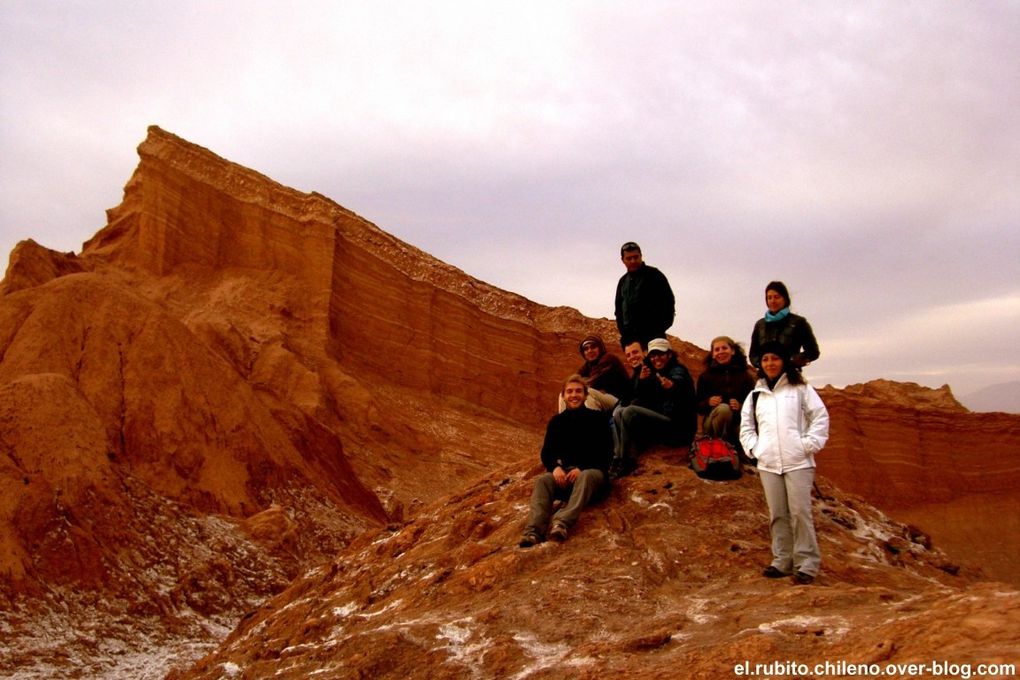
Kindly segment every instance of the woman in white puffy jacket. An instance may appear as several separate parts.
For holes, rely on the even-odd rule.
[[[798,584],[810,584],[820,569],[820,555],[811,512],[811,494],[815,473],[815,456],[828,440],[829,419],[827,410],[816,391],[804,381],[798,368],[789,361],[788,350],[778,342],[769,342],[762,347],[758,381],[749,398],[745,399],[741,414],[740,440],[746,453],[757,461],[757,467],[770,513],[773,561],[763,572],[766,577],[777,578],[792,575]]]

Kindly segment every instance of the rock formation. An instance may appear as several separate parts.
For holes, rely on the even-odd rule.
[[[924,539],[823,482],[815,516],[826,561],[821,579],[808,589],[760,577],[759,571],[771,558],[760,487],[753,474],[735,482],[707,482],[692,475],[673,450],[647,455],[639,474],[620,481],[610,499],[583,514],[570,539],[525,550],[514,547],[530,489],[530,471],[507,470],[428,508],[406,526],[362,536],[340,558],[302,575],[284,594],[249,614],[216,652],[192,667],[171,673],[173,680],[233,677],[306,678],[318,672],[332,678],[486,678],[533,677],[730,678],[738,664],[791,660],[808,667],[841,660],[857,664],[901,664],[949,660],[956,664],[1013,663],[1020,634],[1020,593],[1001,584],[965,582],[945,557],[922,546]]]
[[[1020,414],[1020,381],[1010,381],[1010,382],[994,384],[963,396],[960,400],[970,410],[983,412]]]
[[[819,390],[831,414],[831,439],[819,461],[819,471],[843,489],[865,497],[900,520],[924,525],[938,544],[984,569],[986,575],[1020,585],[1020,473],[1020,418],[1014,415],[970,413],[953,398],[948,388],[932,390],[908,383],[874,381],[841,389]]]
[[[533,583],[532,562],[545,580],[577,560],[591,571],[600,559],[613,559],[613,583],[625,581],[627,564],[638,562],[634,584],[601,593],[600,609],[608,617],[618,596],[666,596],[661,610],[732,594],[735,603],[766,592],[752,575],[763,548],[760,499],[749,480],[725,489],[692,480],[667,457],[594,516],[588,547],[554,552],[543,547],[527,558],[511,549],[523,495],[560,379],[579,364],[575,343],[590,332],[613,338],[613,325],[566,308],[547,308],[472,278],[393,237],[321,195],[297,192],[156,128],[151,128],[121,203],[79,255],[56,253],[27,240],[16,247],[0,289],[0,473],[0,674],[160,677],[172,663],[200,657],[248,614],[226,647],[194,672],[207,674],[260,664],[243,642],[257,624],[297,647],[327,629],[370,630],[365,621],[392,621],[387,638],[402,646],[422,633],[398,624],[413,612],[406,603],[379,620],[380,588],[425,588],[401,598],[445,633],[404,657],[433,659],[428,670],[457,677],[469,666],[523,672],[530,662],[507,639],[553,644],[544,628],[503,625],[494,583],[523,599]],[[839,485],[897,512],[976,497],[1000,499],[1018,487],[1017,416],[975,417],[946,396],[885,382],[823,393],[834,415],[833,438],[820,464]],[[943,568],[959,561],[910,543],[906,530],[833,491],[832,549],[869,553],[856,567],[831,565],[831,604],[854,601],[860,589],[887,589],[859,597],[875,616],[902,601],[899,589],[926,587],[922,610],[949,593],[946,616],[960,616],[970,597],[997,598],[998,587],[970,585],[979,574],[965,566],[952,578]],[[584,654],[610,659],[591,668],[617,670],[635,651],[660,649],[669,640],[701,635],[681,620],[644,609],[605,623],[610,632]],[[465,623],[436,600],[451,588],[486,594],[463,601],[501,642],[480,666],[445,665],[450,654],[475,654]],[[719,498],[743,509],[712,538],[697,527],[659,521],[686,508],[718,509]],[[299,600],[311,592],[345,614],[290,630],[293,615],[256,607],[300,577],[275,603],[285,612],[313,613]],[[693,551],[719,572],[708,598],[678,585],[693,574],[680,549]],[[978,431],[989,455],[978,460],[954,459],[957,438]],[[345,668],[371,673],[381,661],[368,647],[353,645]],[[883,539],[853,537],[854,513],[865,513]],[[696,374],[703,350],[673,338],[681,357]],[[643,616],[655,625],[639,635],[618,636]],[[413,577],[391,571],[405,553],[413,557]],[[756,640],[748,653],[774,650]],[[513,608],[521,622],[528,607],[519,602]],[[611,582],[595,577],[585,592]],[[303,652],[299,669],[313,670]]]

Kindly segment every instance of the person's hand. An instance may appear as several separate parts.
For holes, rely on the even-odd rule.
[[[668,390],[672,388],[674,384],[673,381],[668,378],[662,376],[658,376],[661,384],[664,389]]]
[[[579,477],[581,472],[580,468],[572,468],[566,476],[566,480],[568,484],[574,484]]]
[[[639,378],[643,380],[648,378],[651,374],[651,369],[647,365],[643,365],[639,374]]]
[[[709,400],[708,404],[712,407],[717,406],[722,403],[722,396],[712,396]]]
[[[741,403],[735,399],[730,399],[729,404],[730,408],[734,411],[740,411],[741,407]]]
[[[554,480],[557,485],[562,488],[567,485],[567,474],[562,467],[557,466],[553,471]]]

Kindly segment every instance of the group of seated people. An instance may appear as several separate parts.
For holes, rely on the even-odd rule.
[[[637,452],[656,444],[673,446],[690,444],[697,431],[697,417],[703,416],[703,431],[706,436],[724,439],[734,446],[745,461],[739,436],[740,424],[739,413],[746,397],[755,387],[756,379],[751,369],[759,369],[763,346],[777,342],[788,350],[791,365],[798,370],[819,357],[818,344],[806,319],[790,312],[790,293],[783,282],[771,281],[765,289],[766,311],[752,331],[750,364],[741,346],[729,336],[714,337],[704,361],[705,367],[695,386],[687,369],[679,363],[666,337],[650,339],[644,346],[639,340],[624,340],[623,350],[626,363],[608,350],[600,337],[591,334],[580,342],[579,351],[584,362],[577,373],[589,386],[585,406],[589,409],[612,412],[614,447],[612,476],[626,475],[635,468]],[[559,401],[559,411],[566,409],[562,394]]]
[[[755,384],[742,348],[730,338],[723,336],[715,339],[696,388],[688,371],[677,359],[667,339],[659,338],[650,340],[646,351],[638,340],[624,346],[624,354],[628,368],[620,358],[608,351],[600,336],[587,336],[580,344],[579,350],[584,362],[577,374],[589,387],[584,404],[590,410],[611,412],[614,438],[612,476],[626,475],[635,468],[638,452],[657,444],[676,446],[690,443],[696,432],[698,415],[705,417],[704,430],[706,435],[726,439],[739,448],[739,422],[733,416]],[[559,400],[559,412],[567,408],[562,394]]]
[[[745,461],[756,460],[769,509],[774,560],[762,573],[769,579],[792,575],[797,584],[811,584],[819,570],[820,558],[811,515],[810,489],[814,478],[814,458],[828,439],[828,413],[815,391],[802,378],[799,370],[820,355],[807,320],[789,313],[789,294],[782,282],[771,282],[766,289],[767,315],[755,326],[751,346],[755,377],[740,345],[727,335],[713,339],[696,387],[665,337],[623,343],[624,360],[609,352],[600,336],[587,336],[578,346],[585,363],[563,382],[560,398],[560,412],[549,421],[540,458],[547,471],[534,482],[527,523],[519,545],[526,549],[548,538],[563,542],[584,507],[608,491],[610,480],[634,471],[639,453],[652,445],[687,446],[697,434],[698,415],[703,416],[703,434],[730,442]]]
[[[608,352],[600,336],[588,336],[580,342],[579,350],[584,362],[578,372],[565,379],[559,398],[559,412],[548,424],[541,454],[542,462],[548,472],[538,478],[533,488],[528,521],[519,546],[531,547],[548,537],[562,542],[585,506],[608,490],[610,479],[629,474],[637,467],[637,456],[642,450],[657,444],[676,446],[690,443],[697,430],[697,398],[691,375],[677,359],[667,338],[650,339],[646,350],[638,340],[624,345],[624,355],[629,368],[615,354]],[[557,500],[562,504],[554,515],[552,510]]]
[[[524,548],[541,542],[547,537],[564,541],[583,508],[608,490],[610,479],[628,474],[637,467],[637,454],[659,443],[675,446],[690,442],[698,428],[695,387],[690,374],[678,361],[666,337],[658,337],[649,342],[647,351],[638,340],[623,346],[623,355],[629,368],[615,355],[606,350],[606,345],[598,335],[590,335],[581,340],[579,350],[584,363],[577,372],[566,379],[560,391],[560,412],[549,421],[542,449],[542,462],[547,472],[534,481],[528,518],[519,545]],[[553,507],[557,502],[563,504],[553,515]]]

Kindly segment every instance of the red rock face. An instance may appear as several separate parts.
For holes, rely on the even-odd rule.
[[[288,611],[312,613],[295,600],[310,593],[354,617],[342,627],[366,631],[365,645],[343,646],[346,668],[370,674],[405,671],[411,662],[439,677],[463,670],[446,664],[463,633],[455,599],[442,605],[450,587],[501,642],[486,661],[497,673],[526,671],[530,656],[508,639],[554,644],[551,633],[529,617],[537,578],[539,599],[554,598],[558,573],[575,568],[597,575],[601,560],[612,560],[612,576],[587,578],[584,592],[597,611],[587,630],[609,674],[627,667],[658,674],[678,658],[641,665],[634,657],[683,636],[678,618],[658,617],[648,608],[615,618],[620,600],[659,598],[674,589],[708,602],[681,582],[705,583],[700,559],[715,573],[711,597],[746,603],[768,594],[753,576],[765,548],[760,492],[742,482],[721,508],[712,490],[664,459],[658,479],[627,487],[594,518],[598,537],[548,560],[512,551],[543,429],[561,380],[581,363],[576,342],[594,332],[615,343],[614,325],[567,308],[546,308],[477,280],[396,239],[321,195],[296,192],[154,127],[139,149],[141,161],[107,223],[78,256],[54,253],[28,241],[17,246],[0,289],[0,470],[0,674],[19,672],[159,677],[172,661],[200,657],[253,608],[319,563],[334,565],[301,580],[276,603]],[[985,419],[965,412],[948,396],[887,384],[823,393],[833,412],[833,437],[819,464],[842,486],[893,509],[1011,492],[1017,486],[1016,416]],[[875,618],[902,588],[922,588],[926,578],[960,589],[973,575],[945,576],[943,554],[855,541],[843,499],[829,509],[844,521],[826,529],[838,550],[896,551],[849,572],[833,560],[833,607],[875,578],[894,594],[871,603]],[[257,621],[283,629],[291,647],[313,639],[327,624],[299,630],[267,609],[247,618],[224,652],[195,672],[213,674],[218,663],[252,664],[259,653],[238,642]],[[414,581],[390,573],[404,553],[413,556],[413,573],[437,571],[421,593],[403,595],[384,640],[369,632],[387,582],[414,590]],[[735,516],[716,532],[657,520],[656,493],[674,514],[692,508]],[[996,472],[983,476],[987,460],[945,465],[959,436],[977,429],[990,444]],[[431,620],[442,644],[416,645],[421,632],[397,625],[414,611]],[[675,338],[672,344],[695,375],[704,351]],[[390,663],[372,645],[388,641],[414,650]],[[515,598],[513,627],[499,624],[502,591]],[[636,561],[638,580],[622,589],[607,586],[626,577]],[[286,644],[265,669],[281,670]],[[785,651],[754,640],[748,651]],[[315,663],[304,658],[293,668],[310,673]],[[597,618],[613,633],[600,639]],[[694,607],[670,595],[670,607]]]
[[[834,480],[844,489],[860,494],[883,508],[894,509],[947,501],[968,494],[998,494],[1014,492],[1020,485],[1020,469],[1017,465],[1020,419],[1014,415],[970,413],[956,402],[948,392],[877,381],[840,390],[827,389],[820,392],[832,417],[831,439],[819,461],[820,471]]]
[[[875,381],[841,390],[824,389],[821,393],[831,414],[831,439],[818,460],[819,471],[845,490],[863,496],[898,519],[923,526],[941,546],[982,569],[988,576],[1020,585],[1020,526],[1016,521],[1020,483],[1020,416],[1001,413],[971,413],[957,403],[947,388],[932,390],[909,384]]]

